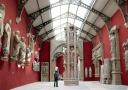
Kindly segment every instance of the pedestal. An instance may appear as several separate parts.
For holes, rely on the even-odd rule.
[[[120,59],[113,58],[112,61],[112,84],[116,85],[120,85],[121,83],[121,77],[120,64]]]
[[[64,85],[69,86],[73,86],[76,85],[74,86],[79,85],[79,81],[77,80],[65,80],[64,83]]]

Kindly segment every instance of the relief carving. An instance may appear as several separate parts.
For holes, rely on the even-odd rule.
[[[11,21],[8,22],[10,23],[6,23],[5,26],[4,32],[3,35],[2,48],[2,61],[4,59],[8,59],[8,56],[10,52],[10,47],[11,33],[11,25],[10,27]]]
[[[4,23],[5,11],[5,5],[4,4],[0,4],[0,50],[2,46],[1,39],[2,35],[3,37],[4,27]]]
[[[18,64],[21,64],[21,67],[24,68],[26,61],[26,46],[25,41],[26,41],[24,37],[21,37],[20,45],[19,56]]]
[[[125,64],[126,71],[128,74],[128,38],[127,41],[123,43],[124,50],[124,54]]]
[[[17,61],[19,56],[20,42],[21,37],[20,36],[20,32],[19,31],[15,31],[14,33],[13,31],[12,38],[11,44],[12,42],[11,47],[12,51],[11,52],[11,57],[10,58]]]

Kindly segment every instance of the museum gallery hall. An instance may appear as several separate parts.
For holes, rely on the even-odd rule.
[[[0,90],[128,90],[128,0],[0,0]]]

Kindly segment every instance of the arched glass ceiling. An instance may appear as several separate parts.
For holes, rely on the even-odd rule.
[[[81,7],[77,5],[75,5],[68,3],[70,4],[65,5],[61,5],[53,8],[51,8],[51,12],[52,18],[53,18],[63,15],[65,13],[71,13],[76,15],[86,20],[87,17],[90,11],[85,8]],[[53,28],[60,26],[60,28],[62,24],[65,23],[70,23],[77,27],[81,28],[82,30],[82,25],[84,24],[83,22],[74,18],[75,19],[71,18],[67,17],[68,18],[61,18],[60,16],[59,20],[57,20],[53,21]],[[54,32],[55,36],[57,33],[56,40],[65,40],[65,36],[64,27],[59,29],[54,30]],[[86,4],[87,5],[92,7],[94,2],[96,1],[94,0],[65,0],[65,2],[72,2],[76,3],[80,1]],[[50,0],[50,4],[53,4],[58,2],[61,0]],[[78,30],[77,34],[81,33],[79,31]]]

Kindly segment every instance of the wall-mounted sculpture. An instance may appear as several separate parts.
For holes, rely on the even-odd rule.
[[[6,23],[5,26],[3,34],[2,48],[2,55],[1,59],[3,60],[7,60],[8,58],[8,56],[10,52],[10,47],[11,33],[11,28],[10,24],[13,22],[10,20],[9,23]]]
[[[33,70],[36,71],[40,71],[40,67],[39,56],[39,52],[37,51],[35,51],[35,57],[33,63]]]
[[[0,4],[0,50],[2,46],[1,39],[2,35],[3,37],[4,27],[4,23],[5,11],[5,5],[4,4]]]
[[[100,43],[95,47],[93,48],[92,53],[92,57],[93,63],[95,67],[95,77],[100,77],[100,62],[102,61],[103,55],[103,47],[102,43]]]
[[[11,60],[16,60],[16,62],[19,58],[18,59],[19,55],[20,43],[21,38],[20,35],[20,31],[16,31],[12,33],[11,42],[11,53],[10,54],[11,58],[10,56]]]
[[[128,11],[127,14],[125,16],[125,22],[124,26],[128,29]]]
[[[128,74],[128,38],[127,41],[123,43],[124,51],[125,51],[124,53],[125,65],[126,71]]]
[[[24,37],[21,37],[20,46],[19,55],[18,66],[20,64],[22,68],[24,68],[26,63],[26,46],[25,41],[26,41]]]
[[[112,84],[121,84],[121,75],[120,64],[120,60],[119,47],[119,43],[118,32],[119,28],[117,26],[113,26],[110,31],[109,33],[109,37],[111,46],[111,53],[112,59],[111,57],[112,63]]]
[[[18,24],[21,20],[21,16],[24,9],[24,7],[28,0],[18,0],[18,4],[17,7],[18,5],[17,10],[17,14],[16,21]]]
[[[33,35],[30,33],[27,34],[28,40],[28,46],[30,49],[32,53],[34,49],[34,35]]]
[[[31,58],[32,53],[30,48],[28,46],[26,49],[26,65],[28,66],[30,64]]]

